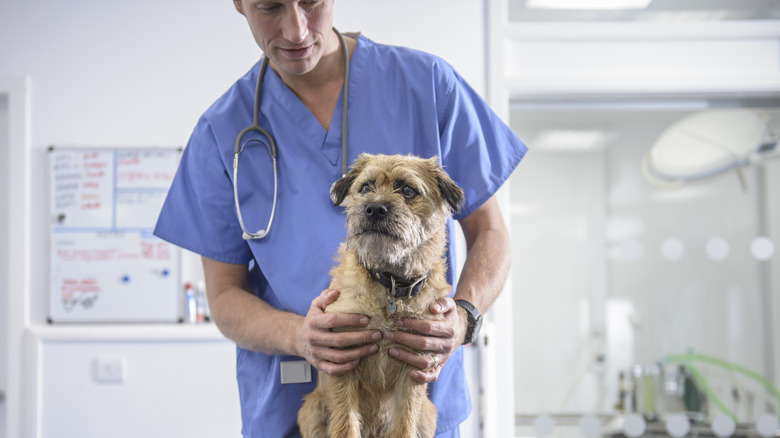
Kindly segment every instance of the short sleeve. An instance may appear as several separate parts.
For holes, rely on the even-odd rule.
[[[444,168],[457,184],[464,189],[466,202],[464,206],[455,218],[460,219],[472,213],[491,197],[508,178],[527,152],[527,147],[493,111],[487,104],[449,65],[445,65],[442,72],[444,92],[438,100],[439,124],[441,143],[441,158]]]
[[[200,121],[183,152],[179,167],[163,206],[154,231],[155,235],[171,243],[206,257],[226,263],[242,264],[247,263],[253,258],[247,242],[242,238],[242,232],[235,213],[231,174],[217,150],[207,122]]]

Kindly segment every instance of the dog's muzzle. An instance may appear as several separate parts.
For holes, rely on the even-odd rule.
[[[379,203],[374,202],[369,204],[365,208],[365,212],[366,218],[375,223],[376,222],[383,220],[387,218],[389,209],[385,204]]]

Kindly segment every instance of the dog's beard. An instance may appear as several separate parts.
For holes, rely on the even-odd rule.
[[[368,269],[392,272],[397,275],[408,277],[418,276],[427,271],[430,260],[429,251],[435,250],[440,252],[443,243],[434,238],[443,228],[443,221],[430,220],[425,223],[413,215],[392,216],[379,222],[373,222],[360,215],[349,215],[348,220],[348,232],[347,241],[348,245],[356,250],[361,264]]]
[[[408,263],[410,254],[412,250],[398,238],[385,234],[374,232],[366,232],[355,236],[351,242],[357,250],[360,261],[363,265],[370,269],[388,270],[394,271],[400,268],[405,271],[409,269],[403,266]]]

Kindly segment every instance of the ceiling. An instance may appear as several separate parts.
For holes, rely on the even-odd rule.
[[[509,17],[511,21],[523,22],[566,21],[578,22],[587,21],[714,21],[737,20],[761,20],[780,19],[780,0],[653,0],[645,9],[601,10],[573,9],[538,9],[526,7],[527,0],[509,0]],[[586,4],[589,0],[581,0],[581,4]]]

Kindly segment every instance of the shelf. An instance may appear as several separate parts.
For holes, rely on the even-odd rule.
[[[232,342],[223,335],[213,323],[199,324],[178,324],[174,323],[166,324],[70,324],[34,325],[29,328],[30,333],[38,340],[44,342],[90,341],[100,342],[111,341],[129,342],[134,341],[175,342]]]

